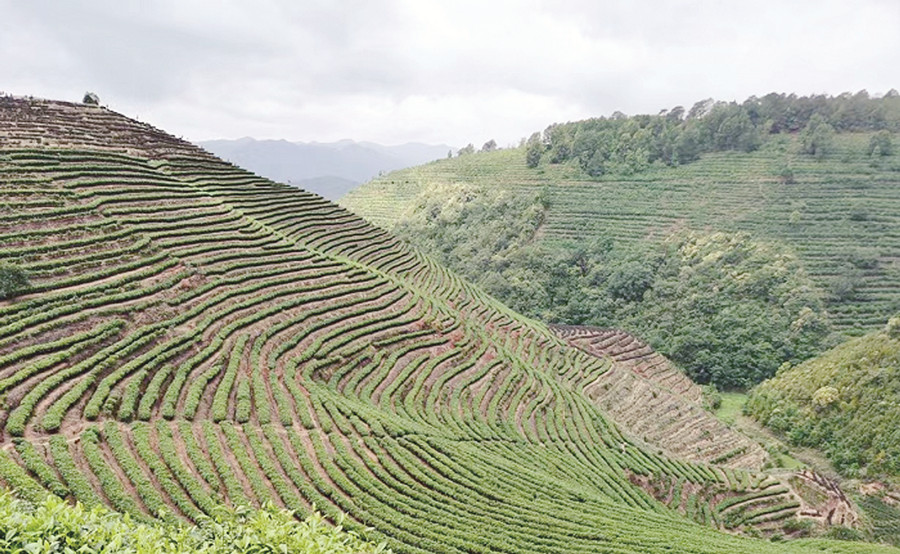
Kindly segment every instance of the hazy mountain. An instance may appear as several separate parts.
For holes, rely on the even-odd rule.
[[[246,137],[235,140],[212,140],[198,143],[201,147],[239,166],[279,182],[291,183],[330,199],[335,200],[356,186],[384,172],[422,164],[437,159],[445,157],[452,147],[445,145],[431,145],[416,143],[388,146],[373,143],[344,140],[332,143],[297,143],[284,140],[259,140]]]
[[[305,190],[317,193],[329,199],[334,200],[341,197],[348,192],[361,184],[360,182],[334,176],[322,176],[305,179],[297,180],[292,180],[291,184],[295,185]]]

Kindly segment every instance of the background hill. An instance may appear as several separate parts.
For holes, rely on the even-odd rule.
[[[374,143],[345,140],[332,143],[302,143],[283,140],[260,140],[247,137],[236,140],[211,140],[198,143],[201,147],[226,160],[277,182],[292,184],[334,201],[358,185],[388,171],[418,165],[447,156],[452,147],[445,145],[430,145],[415,143],[392,146],[385,146]]]
[[[341,204],[426,250],[518,310],[549,322],[623,327],[637,333],[688,370],[693,378],[727,387],[745,386],[773,374],[782,361],[801,361],[841,339],[828,335],[833,330],[852,336],[877,327],[900,308],[900,220],[900,159],[894,147],[900,112],[897,94],[876,99],[862,93],[831,98],[769,95],[739,104],[698,103],[691,111],[676,109],[655,116],[613,117],[551,126],[518,149],[472,154],[385,175],[345,196]]]
[[[670,457],[646,440],[625,433],[606,415],[615,411],[586,392],[617,360],[570,347],[541,324],[518,315],[389,234],[317,196],[255,176],[157,130],[96,106],[6,98],[0,100],[0,261],[4,300],[0,300],[0,479],[17,494],[36,501],[49,491],[88,507],[106,505],[141,522],[198,521],[223,507],[276,505],[306,516],[315,507],[327,518],[403,552],[672,552],[870,552],[875,546],[812,540],[779,544],[726,534],[717,529],[769,536],[800,536],[829,522],[856,525],[855,509],[838,496],[823,492],[827,506],[812,504],[784,479],[756,471]]]

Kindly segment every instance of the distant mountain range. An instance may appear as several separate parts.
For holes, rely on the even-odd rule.
[[[214,140],[199,142],[200,146],[216,155],[244,168],[275,181],[292,184],[335,201],[354,187],[375,177],[380,173],[422,164],[437,159],[446,157],[448,152],[455,149],[447,145],[430,145],[419,143],[410,143],[393,146],[386,146],[374,143],[346,140],[330,143],[304,143],[281,140],[260,140],[247,137],[235,140]]]

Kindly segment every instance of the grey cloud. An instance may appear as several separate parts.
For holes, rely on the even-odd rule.
[[[45,0],[3,2],[0,25],[0,90],[73,99],[93,89],[112,107],[193,139],[246,136],[326,141],[349,137],[396,143],[414,140],[462,144],[495,138],[503,145],[555,121],[613,113],[647,113],[712,96],[727,100],[775,91],[834,94],[863,87],[878,93],[900,85],[892,81],[900,50],[900,6],[893,0],[862,0],[852,3],[835,0],[762,0],[753,3],[712,0],[677,0],[653,2],[574,0],[457,0],[451,3],[424,0],[348,1],[311,0],[203,1],[197,0],[52,2]]]

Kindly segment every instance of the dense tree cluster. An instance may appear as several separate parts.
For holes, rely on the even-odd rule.
[[[436,187],[423,192],[411,214],[394,229],[519,312],[548,322],[625,328],[643,337],[686,370],[695,380],[725,388],[747,387],[772,375],[785,360],[795,363],[821,352],[830,337],[821,295],[803,270],[798,259],[778,245],[753,241],[747,234],[676,235],[661,246],[648,244],[628,249],[606,239],[575,243],[552,249],[532,241],[546,210],[545,194],[526,195],[459,184]]]
[[[649,283],[640,301],[619,310],[618,317],[681,365],[696,381],[726,388],[743,388],[773,375],[779,366],[786,361],[793,363],[815,356],[829,342],[830,330],[825,315],[822,296],[815,288],[795,256],[777,244],[755,241],[745,234],[714,233],[710,235],[690,234],[673,237],[665,245],[652,278],[641,277],[641,283]]]
[[[772,93],[759,98],[754,96],[741,103],[716,102],[710,99],[698,102],[688,111],[679,106],[656,115],[640,115],[628,117],[618,112],[611,116],[549,126],[542,135],[532,136],[525,147],[529,167],[536,167],[542,160],[560,164],[574,159],[586,173],[595,177],[608,173],[629,174],[641,171],[654,162],[675,165],[691,162],[706,152],[734,150],[748,152],[757,149],[769,135],[780,133],[802,133],[804,152],[820,158],[830,153],[832,134],[847,131],[879,131],[869,150],[879,153],[891,151],[890,133],[900,131],[900,94],[893,90],[876,99],[863,90],[855,94],[801,96]]]
[[[851,340],[816,358],[795,367],[785,366],[776,377],[763,383],[752,392],[747,408],[752,415],[771,428],[781,433],[795,445],[821,448],[840,472],[852,477],[900,476],[900,405],[896,402],[900,388],[900,318],[891,318],[884,331]]]

